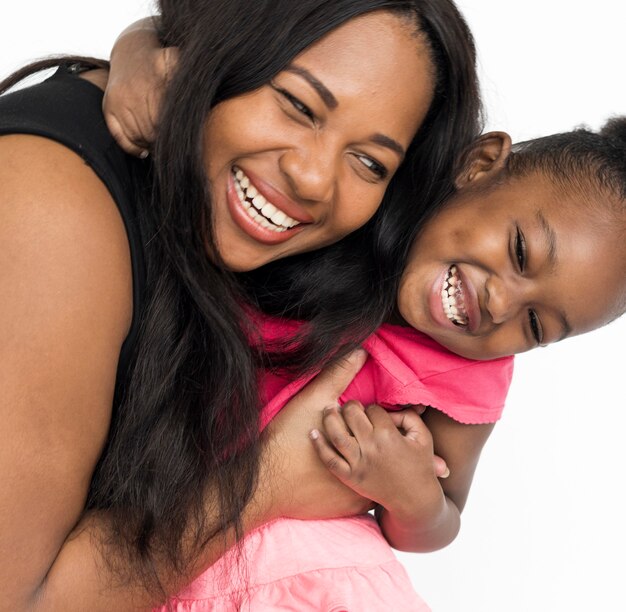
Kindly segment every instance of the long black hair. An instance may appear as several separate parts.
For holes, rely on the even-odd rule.
[[[452,191],[455,159],[480,131],[480,108],[473,41],[466,24],[451,0],[161,0],[158,26],[162,43],[180,47],[179,63],[164,100],[158,139],[154,148],[153,182],[142,205],[142,229],[147,238],[148,297],[127,393],[114,414],[108,442],[95,473],[87,502],[88,509],[105,509],[111,520],[112,541],[125,548],[148,579],[155,557],[182,573],[208,539],[233,527],[240,532],[241,515],[255,488],[259,458],[257,376],[259,360],[279,366],[289,363],[295,372],[304,372],[344,353],[379,325],[395,300],[395,286],[409,246],[420,224]],[[322,251],[277,262],[254,274],[235,276],[209,259],[207,249],[218,254],[211,229],[211,203],[204,167],[203,126],[212,108],[221,101],[255,89],[268,82],[302,50],[349,19],[374,10],[387,10],[412,18],[427,41],[437,83],[433,103],[398,172],[392,180],[377,215],[357,233]],[[283,346],[266,357],[251,350],[243,305],[250,300],[265,310],[307,320],[304,334],[292,348]]]
[[[452,3],[446,0],[224,0],[161,0],[160,34],[163,44],[181,48],[177,71],[166,94],[154,155],[154,184],[145,217],[145,229],[150,236],[147,254],[150,294],[130,389],[111,429],[110,443],[96,472],[88,505],[112,511],[120,543],[131,543],[139,558],[149,562],[155,551],[165,552],[175,568],[183,570],[189,557],[211,537],[233,526],[239,530],[242,511],[254,491],[259,457],[257,383],[257,360],[248,345],[249,336],[241,306],[245,299],[237,278],[207,258],[207,247],[217,254],[211,228],[210,196],[204,171],[203,125],[212,107],[221,101],[255,89],[268,82],[300,52],[340,24],[366,12],[383,9],[413,17],[417,28],[426,34],[436,73],[435,101],[375,219],[355,237],[310,259],[310,254],[270,268],[248,285],[248,295],[258,295],[260,305],[309,320],[306,333],[288,358],[294,372],[302,372],[357,343],[381,322],[394,298],[396,278],[411,237],[421,217],[448,194],[456,153],[477,135],[479,105],[473,42],[466,26]],[[267,293],[261,290],[281,268],[289,282]],[[207,495],[214,501],[215,516],[207,517]],[[287,362],[276,350],[270,358],[279,365]]]

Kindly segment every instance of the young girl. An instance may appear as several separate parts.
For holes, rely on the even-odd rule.
[[[244,289],[233,274],[324,246],[328,264],[316,260],[314,270],[325,282],[312,281],[299,297],[295,287],[284,307],[314,300],[322,320],[313,321],[305,343],[316,348],[303,359],[291,356],[303,370],[333,354],[346,327],[352,343],[380,323],[386,304],[352,292],[372,256],[390,257],[407,242],[406,227],[397,220],[420,215],[410,198],[447,192],[455,150],[475,132],[478,109],[472,40],[454,6],[447,1],[351,0],[252,3],[242,0],[162,0],[162,39],[181,46],[180,64],[169,86],[153,161],[142,164],[123,156],[106,131],[101,112],[103,74],[84,70],[99,63],[73,60],[42,84],[0,98],[0,278],[1,464],[0,548],[6,556],[0,570],[2,605],[13,609],[124,609],[154,602],[144,589],[159,582],[167,593],[188,582],[211,558],[210,537],[241,529],[243,509],[255,485],[259,455],[255,355],[250,352],[242,306]],[[249,181],[257,188],[256,203],[264,199],[262,219],[253,216],[234,188]],[[412,173],[422,172],[438,184],[413,185]],[[350,310],[363,302],[368,313],[363,321],[355,321]],[[348,261],[335,276],[337,255],[346,252]],[[363,225],[362,235],[328,247]],[[377,240],[382,230],[398,239],[397,244]],[[343,314],[331,302],[339,295],[345,297]],[[310,256],[301,257],[304,271]]]
[[[610,120],[598,135],[583,129],[518,144],[512,151],[506,134],[487,134],[478,141],[457,181],[458,191],[416,238],[398,291],[398,324],[386,324],[364,343],[370,357],[340,398],[341,410],[333,406],[316,415],[282,412],[269,425],[292,456],[300,456],[308,468],[283,464],[281,474],[296,470],[298,478],[288,477],[289,485],[316,489],[318,465],[304,443],[306,424],[323,423],[311,431],[315,448],[329,472],[355,492],[375,502],[381,529],[391,545],[402,550],[426,551],[444,546],[455,537],[480,451],[500,415],[511,374],[511,355],[597,328],[620,316],[626,307],[626,117]],[[236,571],[236,554],[230,553],[170,604],[186,610],[195,602],[199,609],[225,610],[243,601],[253,610],[278,609],[292,598],[301,610],[427,610],[366,517],[331,521],[276,521],[244,539],[243,551],[250,570],[248,585]],[[265,424],[307,380],[291,382],[274,375],[264,385],[270,398],[261,420]],[[429,404],[421,418],[411,409],[388,415],[374,405],[366,409],[353,398],[394,408],[394,404]],[[263,320],[260,324],[266,338],[295,328],[283,322]],[[437,453],[446,460],[450,476],[438,480],[432,461],[432,442]],[[317,489],[317,495],[328,495],[328,489]],[[313,500],[308,516],[316,516]]]

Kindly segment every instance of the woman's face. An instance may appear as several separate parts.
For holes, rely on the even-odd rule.
[[[597,328],[612,320],[621,310],[624,294],[623,283],[617,282],[624,274],[624,247],[618,231],[607,230],[606,224],[593,218],[593,210],[602,210],[603,202],[586,205],[587,196],[565,192],[553,186],[546,176],[535,174],[529,177],[507,180],[487,190],[462,188],[449,204],[428,223],[414,244],[399,288],[398,309],[404,320],[452,351],[469,358],[487,359],[521,352]]]
[[[336,29],[300,54],[269,83],[254,91],[222,102],[212,110],[205,127],[205,162],[213,196],[214,234],[219,252],[226,266],[235,272],[254,269],[276,259],[329,245],[366,223],[378,209],[387,186],[427,112],[433,96],[433,70],[426,45],[410,21],[389,13],[377,12],[356,18]]]

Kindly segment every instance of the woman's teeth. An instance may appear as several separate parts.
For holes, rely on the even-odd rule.
[[[465,327],[469,324],[469,319],[464,302],[464,297],[461,280],[458,275],[458,271],[456,266],[452,265],[449,269],[444,280],[441,294],[443,310],[449,320],[455,325],[461,327]]]
[[[301,223],[287,215],[273,204],[265,199],[251,183],[249,179],[241,169],[237,168],[233,170],[235,188],[242,205],[247,211],[249,216],[263,227],[275,232],[283,232]]]

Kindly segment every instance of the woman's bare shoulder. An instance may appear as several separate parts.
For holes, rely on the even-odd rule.
[[[22,250],[31,257],[44,256],[50,266],[64,258],[76,256],[73,268],[91,266],[94,273],[105,273],[115,267],[114,284],[109,290],[129,295],[128,288],[131,277],[129,246],[122,219],[109,191],[83,159],[65,146],[44,137],[25,135],[0,136],[0,237],[3,251],[12,250],[15,258]]]
[[[107,436],[120,349],[130,324],[132,308],[132,286],[129,248],[122,220],[106,187],[80,157],[61,145],[38,136],[0,136],[0,372],[0,490],[12,492],[0,509],[0,549],[13,551],[11,565],[0,572],[0,592],[11,595],[17,602],[44,579],[58,551],[82,512],[90,478]]]

